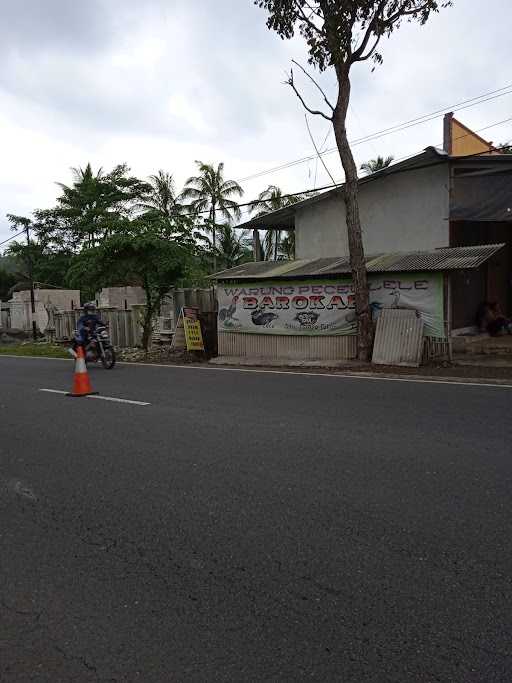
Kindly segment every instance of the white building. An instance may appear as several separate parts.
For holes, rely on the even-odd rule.
[[[473,325],[476,308],[483,300],[498,301],[503,311],[512,312],[512,199],[510,192],[512,177],[512,155],[492,153],[452,156],[445,151],[429,147],[421,154],[359,180],[359,205],[364,248],[367,255],[374,256],[384,253],[422,251],[445,248],[497,244],[505,245],[489,262],[487,267],[478,271],[455,274],[452,279],[454,329]],[[349,255],[343,187],[341,186],[274,212],[255,218],[237,227],[242,229],[290,231],[295,234],[295,256],[297,260],[337,257],[343,258]]]

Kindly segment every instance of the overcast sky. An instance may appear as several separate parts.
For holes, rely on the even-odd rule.
[[[0,241],[10,235],[5,213],[29,214],[35,208],[52,206],[57,193],[56,181],[69,182],[70,167],[91,164],[107,169],[124,161],[142,178],[162,168],[173,173],[180,186],[194,171],[194,159],[225,164],[227,177],[238,180],[314,153],[301,106],[289,88],[282,84],[291,59],[306,62],[305,46],[300,39],[285,43],[265,27],[266,14],[249,0],[43,0],[2,1],[0,9]],[[438,109],[449,110],[453,104],[511,84],[510,33],[512,18],[511,0],[455,0],[455,7],[441,12],[424,27],[408,24],[383,45],[384,64],[372,73],[369,65],[358,65],[353,74],[353,93],[349,124],[350,137],[356,139]],[[440,145],[442,138],[442,118],[353,147],[359,163],[380,154],[402,158],[431,144]],[[330,178],[316,160],[243,182],[246,200],[252,199],[271,182],[292,193],[328,184]],[[512,93],[459,112],[459,119],[479,130],[512,116]],[[333,147],[332,133],[326,140],[328,121],[312,118],[311,129],[318,146]],[[498,143],[512,139],[512,121],[483,131],[482,135]],[[343,177],[335,153],[324,158],[336,181]],[[320,79],[329,92],[334,92],[332,76],[325,73]],[[304,91],[316,106],[322,103],[305,83]]]

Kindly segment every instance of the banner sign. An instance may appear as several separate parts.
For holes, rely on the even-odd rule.
[[[349,279],[328,281],[287,281],[268,283],[219,284],[217,292],[219,305],[218,320],[218,332],[230,332],[287,335],[348,335],[356,333],[356,322],[353,287]],[[424,321],[426,335],[444,337],[443,308],[443,279],[441,273],[418,274],[369,275],[370,299],[373,320],[377,319],[380,311],[385,308],[414,309]]]

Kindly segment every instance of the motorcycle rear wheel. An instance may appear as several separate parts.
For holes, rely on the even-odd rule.
[[[105,348],[101,360],[103,367],[108,370],[114,368],[116,361],[116,357],[114,349],[110,347],[111,348]]]

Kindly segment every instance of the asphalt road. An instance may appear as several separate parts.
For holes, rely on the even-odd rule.
[[[71,362],[0,358],[0,681],[10,682],[183,681],[293,681],[490,683],[512,681],[512,388],[503,388],[193,369],[120,366],[110,373],[95,367],[91,373],[94,386],[104,395],[152,403],[142,406],[40,393],[40,388],[70,389]]]

